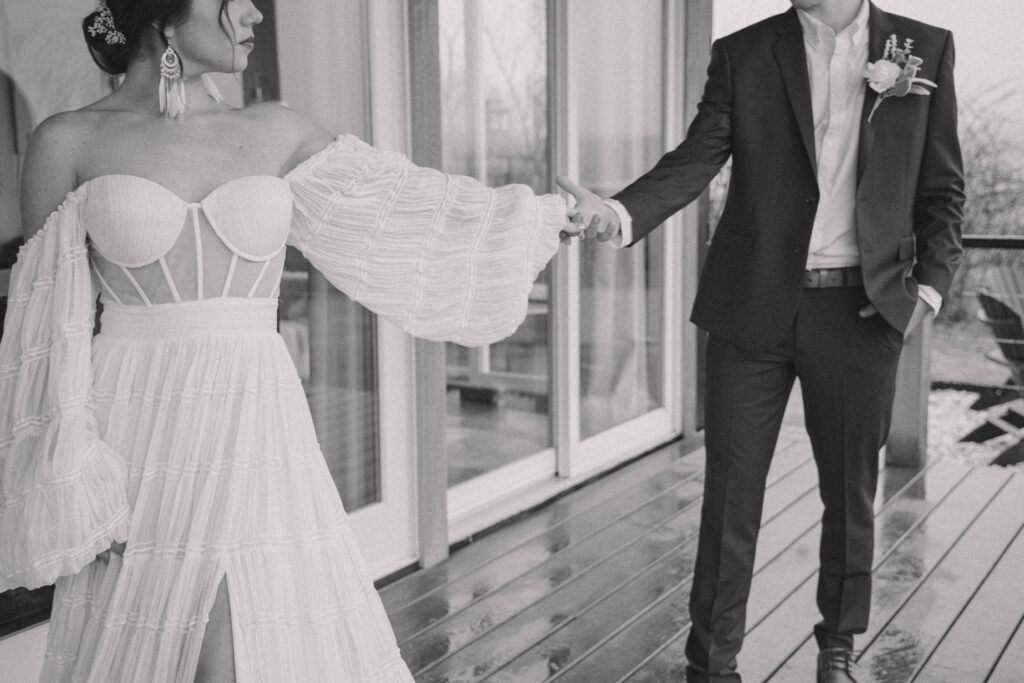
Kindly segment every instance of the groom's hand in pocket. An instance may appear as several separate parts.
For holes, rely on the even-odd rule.
[[[587,236],[605,242],[615,237],[621,231],[621,224],[618,214],[597,195],[564,176],[559,176],[555,179],[559,187],[575,199],[575,204],[568,212],[571,222],[581,226]]]
[[[923,299],[919,297],[916,302],[915,307],[910,320],[903,334],[904,339],[908,338],[927,316],[933,314],[933,310],[929,304]],[[860,317],[865,318],[878,314],[878,312],[874,305],[869,304],[859,311]]]

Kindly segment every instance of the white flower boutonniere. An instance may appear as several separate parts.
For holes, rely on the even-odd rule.
[[[873,63],[868,63],[865,73],[869,87],[878,94],[868,117],[869,122],[882,101],[889,97],[902,97],[909,94],[928,95],[929,91],[922,86],[938,87],[936,83],[916,76],[923,63],[922,59],[911,54],[913,39],[906,39],[902,48],[898,46],[896,35],[892,34],[886,42],[883,58]]]

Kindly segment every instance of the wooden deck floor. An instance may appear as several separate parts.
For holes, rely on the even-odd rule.
[[[587,683],[683,681],[683,647],[689,624],[686,606],[694,559],[703,474],[703,451],[674,443],[458,550],[446,563],[409,575],[381,590],[404,656],[418,681],[437,683],[562,681]],[[1024,475],[1013,469],[970,467],[939,458],[921,470],[891,467],[883,471],[876,508],[876,552],[872,617],[868,633],[858,638],[860,681],[927,681],[943,683],[1018,682],[1024,680],[1024,532]],[[739,664],[745,681],[813,681],[815,650],[810,629],[817,618],[814,597],[820,510],[814,465],[798,412],[789,412],[770,475],[748,616],[748,634]]]

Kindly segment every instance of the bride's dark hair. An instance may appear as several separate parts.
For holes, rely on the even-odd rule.
[[[161,34],[166,26],[181,23],[187,16],[193,0],[105,0],[111,12],[115,30],[124,35],[124,43],[107,43],[107,33],[92,35],[89,29],[98,18],[99,10],[92,12],[83,19],[82,26],[86,43],[93,59],[102,70],[113,75],[125,74],[129,64],[137,57],[142,41],[142,37],[147,26],[155,26]],[[224,21],[228,0],[221,0],[220,13],[222,26],[226,35],[230,36]]]

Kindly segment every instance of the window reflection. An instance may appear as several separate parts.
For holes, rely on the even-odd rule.
[[[472,176],[492,186],[511,183],[525,183],[539,193],[547,190],[549,182],[547,120],[547,62],[546,9],[545,0],[439,0],[442,125],[445,171]],[[450,486],[536,453],[551,444],[549,409],[549,274],[546,269],[532,289],[526,321],[510,338],[489,347],[467,349],[449,344],[447,349],[448,411],[447,446]]]
[[[658,0],[636,0],[627,4],[614,0],[571,0],[570,5],[570,64],[581,100],[574,104],[579,135],[580,183],[603,196],[613,194],[649,168],[664,151],[662,104],[664,98],[662,44],[662,3]],[[664,303],[663,236],[657,231],[634,247],[618,251],[586,239],[581,243],[580,318],[581,437],[588,438],[663,405],[663,319]],[[593,106],[594,102],[611,103],[615,106]]]

